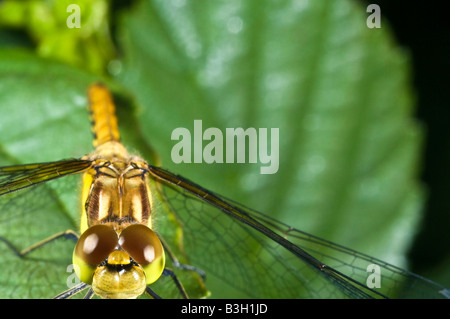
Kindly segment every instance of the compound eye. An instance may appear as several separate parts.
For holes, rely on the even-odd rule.
[[[118,237],[116,232],[109,226],[98,224],[100,225],[95,225],[87,229],[80,237],[75,248],[74,254],[85,263],[89,265],[98,265],[107,258],[110,253],[114,250],[118,243]]]
[[[136,262],[142,265],[145,265],[153,262],[163,255],[163,247],[157,235],[147,226],[140,224],[132,224],[122,231],[119,238],[119,244]]]

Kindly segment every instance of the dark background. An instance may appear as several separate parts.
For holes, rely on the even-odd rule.
[[[397,40],[406,50],[412,59],[413,79],[417,101],[416,116],[423,124],[425,132],[422,173],[421,177],[427,189],[428,199],[425,208],[425,217],[422,224],[423,228],[416,239],[409,255],[413,272],[417,272],[426,276],[432,265],[450,265],[450,237],[449,233],[450,219],[450,93],[450,20],[449,13],[445,6],[439,5],[437,1],[429,1],[425,3],[417,1],[400,1],[385,0],[374,2],[380,6],[382,18],[387,20]],[[442,284],[450,285],[449,275]]]

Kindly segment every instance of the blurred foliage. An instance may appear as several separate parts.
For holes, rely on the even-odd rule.
[[[87,70],[98,73],[105,72],[109,61],[115,56],[115,49],[110,34],[110,23],[109,16],[110,0],[83,0],[79,1],[65,0],[28,0],[23,1],[5,0],[0,5],[0,27],[5,27],[25,30],[36,45],[36,53],[43,57],[50,57]]]

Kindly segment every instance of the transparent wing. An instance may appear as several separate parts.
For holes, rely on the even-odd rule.
[[[68,289],[68,285],[74,285],[78,283],[72,266],[72,255],[75,244],[73,241],[62,238],[38,249],[23,257],[18,257],[17,252],[27,248],[55,234],[68,230],[78,231],[80,208],[78,188],[80,187],[81,175],[71,175],[41,183],[0,196],[0,298],[52,298],[63,291]]]
[[[59,240],[43,246],[25,257],[18,257],[17,252],[29,247],[34,244],[57,233],[68,230],[77,230],[80,210],[78,187],[81,179],[77,174],[89,169],[91,162],[77,159],[70,159],[53,162],[10,166],[0,168],[0,253],[1,257],[0,262],[0,298],[52,298],[77,280],[72,268],[70,270],[71,259],[74,243],[69,240]]]
[[[171,211],[177,216],[183,230],[183,247],[192,264],[217,277],[244,294],[243,296],[257,298],[367,298],[441,298],[448,297],[448,289],[419,276],[373,258],[300,231],[209,191],[183,178],[157,167],[148,167],[152,176],[164,184],[162,188],[163,200],[167,201]]]
[[[207,275],[206,285],[213,291],[212,297],[296,298],[300,297],[319,298],[419,297],[423,298],[449,297],[448,289],[418,276],[378,260],[294,229],[264,215],[215,194],[185,179],[159,168],[149,167],[149,173],[160,183],[161,209],[166,213],[155,214],[155,223],[164,239],[169,239],[171,244],[179,245],[190,260],[190,264],[206,271]],[[79,208],[77,186],[80,182],[80,177],[76,175],[56,178],[88,169],[90,163],[79,160],[57,162],[0,168],[0,186],[4,191],[0,197],[0,281],[0,297],[32,298],[53,297],[73,284],[77,284],[73,269],[69,269],[74,242],[66,240],[55,241],[23,258],[17,256],[14,251],[23,249],[58,232],[78,228]],[[366,286],[369,274],[366,266],[373,264],[380,266],[381,287],[370,289]],[[176,291],[169,279],[162,277],[159,293],[162,297],[177,296]],[[203,291],[191,293],[201,283],[193,276],[190,283],[185,285],[191,296],[201,296]],[[236,293],[221,296],[214,292],[222,290],[224,284],[234,287]],[[220,279],[218,287],[211,287],[213,277]],[[176,217],[178,227],[174,227],[172,215]],[[178,272],[185,283],[185,278],[182,270]],[[50,173],[51,177],[44,176],[44,172]],[[18,192],[11,191],[26,188]]]
[[[92,162],[79,159],[70,159],[68,160],[64,160],[53,162],[30,164],[10,166],[0,168],[0,195],[7,194],[33,185],[71,174],[79,173],[89,168]]]
[[[323,239],[291,227],[256,211],[243,207],[241,209],[247,209],[256,218],[269,227],[281,234],[285,234],[288,240],[316,257],[330,267],[367,286],[370,285],[372,289],[390,298],[399,298],[403,299],[420,298],[450,298],[450,290],[443,286],[428,279],[375,258]],[[379,282],[376,281],[376,275],[379,275]]]

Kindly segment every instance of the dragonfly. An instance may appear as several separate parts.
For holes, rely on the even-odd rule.
[[[194,182],[160,167],[149,164],[139,156],[130,154],[120,140],[118,121],[111,92],[103,84],[91,84],[88,89],[89,111],[93,136],[94,151],[80,158],[41,163],[0,167],[0,212],[12,211],[3,219],[15,221],[20,225],[22,217],[55,206],[65,206],[54,193],[74,192],[70,182],[81,177],[80,222],[79,230],[64,229],[27,247],[18,247],[13,238],[0,234],[0,243],[15,255],[15,262],[30,262],[37,259],[49,246],[52,253],[58,255],[57,243],[69,243],[72,251],[72,268],[76,279],[63,290],[55,292],[54,298],[68,298],[76,296],[110,298],[180,298],[205,297],[211,295],[206,287],[211,274],[249,297],[262,298],[450,298],[450,289],[406,270],[291,227],[275,219],[202,187]],[[40,281],[38,285],[53,284],[50,274]],[[33,216],[32,223],[51,223]],[[32,205],[33,209],[21,209],[25,204]],[[61,264],[63,270],[68,266]]]

